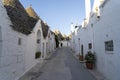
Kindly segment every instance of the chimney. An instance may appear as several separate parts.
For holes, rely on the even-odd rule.
[[[74,31],[74,25],[72,21],[71,26],[71,33],[75,32]]]
[[[91,9],[91,4],[90,0],[85,0],[85,5],[86,17],[87,19],[90,15]]]

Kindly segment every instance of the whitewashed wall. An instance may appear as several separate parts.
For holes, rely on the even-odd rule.
[[[51,35],[49,41],[50,39],[50,47],[49,45],[50,52],[53,52],[55,49],[55,37],[54,33],[52,34]]]
[[[82,26],[79,32],[80,40],[80,52],[81,50],[81,45],[83,45],[83,54],[85,57],[85,53],[86,55],[88,51],[90,51],[88,47],[88,44],[91,43],[92,43],[92,39],[93,37],[91,36],[93,36],[91,27],[88,23],[88,27],[87,25],[86,28],[82,28]],[[91,50],[92,52],[93,47]],[[92,45],[93,45],[94,44],[92,44]],[[80,53],[81,55],[81,52]]]
[[[0,42],[0,80],[13,80],[17,79],[21,76],[32,67],[37,63],[39,62],[38,58],[36,61],[35,56],[35,52],[37,51],[36,46],[37,45],[36,42],[37,38],[36,40],[36,34],[39,29],[41,30],[40,20],[36,25],[35,28],[31,34],[29,35],[28,36],[21,33],[17,32],[11,29],[13,28],[9,26],[12,24],[8,16],[7,15],[6,11],[2,4],[1,3],[0,1],[0,20],[1,18],[0,25],[0,40],[3,40],[1,41]],[[21,45],[18,44],[18,39],[21,38]],[[45,47],[44,51],[46,49]],[[43,36],[42,39],[43,41]],[[1,44],[2,41],[2,46]],[[42,45],[41,46],[42,48]]]
[[[16,80],[20,77],[26,72],[30,69],[36,64],[43,61],[43,60],[46,56],[48,52],[47,52],[49,48],[48,45],[52,46],[51,50],[53,51],[55,46],[54,34],[53,36],[52,34],[52,39],[50,43],[48,44],[49,39],[48,36],[44,39],[43,36],[42,28],[41,24],[41,20],[38,21],[33,30],[31,34],[29,35],[25,35],[21,33],[14,31],[10,25],[12,25],[12,24],[9,17],[8,18],[7,13],[0,0],[0,32],[0,80]],[[35,54],[37,51],[41,51],[42,55],[41,54],[41,58],[37,59],[35,59]],[[38,46],[37,41],[38,37],[40,39],[40,43]],[[40,36],[37,35],[38,29],[40,32]],[[19,45],[19,39],[21,39],[21,45]],[[49,29],[49,31],[48,34],[50,31]]]
[[[0,55],[0,80],[12,80],[16,79],[24,72],[25,68],[25,56],[24,58],[25,54],[25,49],[27,49],[23,47],[26,47],[26,38],[25,38],[26,36],[22,34],[12,30],[11,26],[10,28],[11,23],[4,8],[1,4],[1,1],[0,3],[0,19],[1,19],[0,23],[2,34],[2,53]],[[18,38],[21,38],[22,40],[22,44],[20,45],[18,45]]]
[[[120,7],[119,9],[120,2],[117,0],[109,0],[103,8],[101,8],[100,20],[95,24],[93,25],[94,29],[94,33],[95,37],[94,36],[95,46],[95,51],[97,56],[97,60],[96,65],[98,70],[105,75],[105,77],[109,80],[120,80],[120,75],[119,77],[120,72],[120,68],[119,70],[120,65],[119,61],[120,57],[120,48],[119,50],[120,46],[120,36],[119,38],[120,30],[120,26],[119,28],[120,22],[119,23],[120,19],[120,15],[119,17],[120,11]],[[110,41],[108,40],[113,40],[114,50],[113,52],[106,52],[105,49],[105,41]]]
[[[76,48],[75,40],[76,38],[75,39],[75,35],[76,34],[72,33],[72,37],[70,43],[71,41],[71,47],[74,52]]]
[[[29,69],[32,68],[36,63],[38,63],[42,61],[42,59],[35,59],[35,54],[38,51],[38,47],[40,48],[40,47],[42,47],[42,45],[40,45],[38,46],[38,44],[37,44],[37,37],[39,37],[37,36],[37,33],[39,31],[41,32],[41,35],[42,35],[42,29],[41,28],[40,20],[37,22],[36,26],[34,28],[31,35],[31,34],[26,37],[27,39],[26,41],[27,41],[27,45],[26,45],[26,54],[25,54],[25,68],[27,72]],[[41,40],[42,40],[42,36],[41,36]],[[41,49],[40,49],[41,52]],[[39,46],[41,46],[39,47]],[[41,42],[40,42],[41,43]],[[42,52],[41,53],[42,53]],[[41,60],[41,61],[40,60]]]
[[[63,45],[63,47],[69,47],[70,45],[69,41],[63,40],[65,41],[61,41],[61,42]]]
[[[120,7],[119,9],[120,2],[117,0],[106,0],[108,1],[104,4],[103,9],[101,6],[100,11],[100,18],[98,19],[96,15],[97,14],[92,15],[90,18],[89,24],[85,27],[87,28],[80,28],[77,35],[79,37],[74,37],[75,35],[72,38],[80,38],[80,45],[82,45],[83,43],[84,49],[84,55],[89,51],[88,46],[89,43],[92,43],[92,51],[95,52],[96,56],[96,69],[103,74],[106,78],[106,79],[111,80],[120,80],[120,75],[119,77],[120,72],[120,68],[119,70],[120,65],[119,61],[120,53],[119,55],[120,49],[119,50],[120,44],[120,36],[119,38],[120,30],[120,26],[119,28],[120,22],[120,15],[119,17],[120,11]],[[110,41],[108,40],[113,40],[114,51],[112,52],[105,51],[105,41]],[[78,45],[78,43],[77,39],[76,40],[76,45]],[[78,50],[77,48],[76,51]],[[93,27],[92,25],[93,23]]]

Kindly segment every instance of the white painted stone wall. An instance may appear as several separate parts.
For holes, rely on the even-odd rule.
[[[120,36],[119,38],[120,30],[120,26],[119,28],[120,22],[119,23],[120,19],[120,15],[119,17],[120,11],[120,7],[119,9],[120,2],[117,0],[109,0],[104,7],[99,10],[101,10],[100,13],[100,19],[97,23],[93,25],[94,29],[94,34],[95,51],[97,56],[97,60],[96,65],[98,70],[105,75],[105,77],[109,80],[120,80],[120,75],[119,77],[120,72],[120,68],[119,70],[120,65],[119,61],[120,57],[120,53],[119,55],[120,49],[119,50],[120,46]],[[109,40],[113,40],[114,47],[114,51],[112,52],[106,52],[105,50],[105,46],[104,42]]]
[[[43,37],[41,25],[41,20],[38,21],[35,27],[30,35],[25,35],[21,33],[17,32],[11,29],[13,28],[9,26],[12,24],[8,16],[7,17],[7,13],[0,0],[0,21],[1,19],[0,24],[0,80],[16,80],[21,76],[27,71],[31,68],[37,63],[43,61],[46,55],[46,43],[48,42],[48,38],[44,39]],[[41,46],[41,52],[43,56],[44,54],[44,57],[43,59],[42,58],[41,60],[42,56],[40,59],[35,59],[35,54],[37,50],[37,45],[36,40],[37,42],[37,31],[40,30],[41,32],[41,43],[40,48]],[[18,39],[21,38],[21,45],[18,44]],[[43,45],[42,45],[44,42],[44,48],[43,50]]]
[[[50,52],[53,52],[55,49],[55,35],[53,34],[51,34],[49,41],[50,39],[50,47],[49,45]]]
[[[84,55],[89,51],[88,46],[89,43],[92,43],[92,38],[91,40],[92,37],[90,32],[90,28],[89,27],[87,28],[82,28],[82,26],[79,30],[75,40],[76,48],[76,54],[77,56],[80,52],[81,55],[81,47],[83,44],[83,55]]]
[[[37,47],[37,33],[39,29],[41,32],[40,23],[39,25],[40,21],[38,21],[32,32],[32,34],[31,34],[26,37],[27,38],[26,42],[27,41],[26,49],[25,60],[25,68],[27,72],[30,68],[32,68],[36,63],[40,62],[40,59],[35,59],[35,54],[38,50],[37,49],[38,45]]]
[[[74,52],[76,48],[75,40],[76,38],[75,39],[75,35],[76,34],[72,33],[72,38],[70,42],[71,42],[71,47]]]
[[[70,45],[69,41],[63,40],[65,41],[61,41],[61,42],[63,45],[63,47],[69,47]]]
[[[103,74],[106,78],[106,79],[111,80],[120,80],[120,75],[119,77],[120,72],[120,68],[119,70],[120,65],[119,61],[120,53],[119,55],[120,49],[119,50],[120,44],[120,36],[119,38],[120,30],[120,26],[119,28],[120,22],[120,15],[119,17],[120,11],[120,7],[119,9],[120,2],[117,0],[108,0],[102,9],[102,6],[100,9],[100,19],[97,18],[96,14],[92,15],[90,18],[89,24],[84,28],[80,28],[77,35],[77,36],[79,37],[75,37],[76,35],[74,35],[72,36],[76,39],[75,42],[78,47],[78,43],[77,38],[80,38],[80,45],[82,45],[83,43],[84,49],[84,55],[89,51],[88,46],[89,43],[92,43],[92,52],[95,52],[96,58],[96,69]],[[105,51],[105,41],[110,41],[108,40],[113,40],[114,47],[114,51],[111,52]],[[93,23],[93,28],[92,26]],[[77,49],[76,50],[77,52]]]
[[[0,55],[0,80],[14,80],[16,79],[24,72],[25,68],[25,56],[24,58],[25,54],[25,49],[27,48],[22,48],[26,46],[26,38],[25,38],[26,36],[22,34],[12,30],[12,28],[8,25],[11,25],[11,23],[3,6],[0,1],[0,19],[1,19],[0,23],[2,35],[2,53]],[[21,38],[22,40],[22,44],[20,45],[18,45],[18,38]]]

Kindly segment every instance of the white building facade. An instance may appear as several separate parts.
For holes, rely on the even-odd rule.
[[[119,28],[120,23],[119,22],[120,18],[119,13],[120,15],[120,7],[119,9],[120,2],[117,0],[95,0],[94,3],[93,10],[92,10],[87,24],[86,25],[85,20],[83,21],[84,25],[82,23],[77,32],[77,35],[74,34],[71,41],[72,43],[70,44],[77,46],[75,49],[73,46],[73,48],[76,52],[77,55],[79,53],[85,55],[88,51],[92,51],[94,54],[95,52],[96,60],[95,68],[107,78],[105,79],[112,80],[120,80],[120,75],[119,77],[120,72],[120,68],[119,70],[120,65],[119,61],[120,53],[119,55],[120,49],[119,50],[120,44],[120,36],[119,38],[120,30],[120,26]],[[74,45],[74,40],[72,39],[75,39],[75,43]],[[78,50],[80,51],[77,51]]]
[[[43,61],[47,54],[47,48],[48,42],[49,40],[48,35],[50,31],[49,27],[44,38],[44,33],[43,29],[44,27],[41,22],[43,21],[40,19],[37,21],[34,27],[29,35],[24,34],[15,30],[11,27],[13,24],[10,18],[7,14],[7,11],[3,5],[1,1],[0,2],[0,35],[0,80],[16,80],[18,79],[25,73],[38,63]],[[54,34],[53,33],[51,39],[53,40],[48,44],[55,46]],[[39,52],[37,51],[41,52],[41,54],[40,58],[36,59],[35,58],[36,52]],[[54,51],[55,48],[51,48],[51,52]]]

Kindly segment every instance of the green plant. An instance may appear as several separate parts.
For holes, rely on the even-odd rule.
[[[41,52],[36,52],[35,55],[35,59],[40,58],[41,54]]]
[[[95,56],[90,50],[85,56],[86,63],[87,62],[92,62],[92,64],[95,60]]]
[[[60,47],[59,46],[59,40],[57,35],[55,35],[55,36],[56,48]]]

